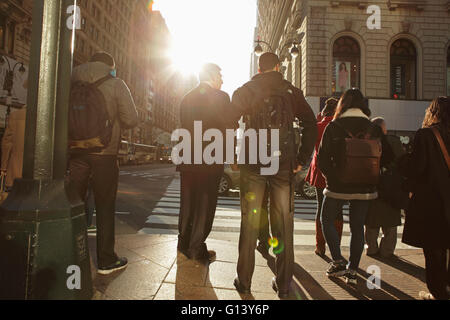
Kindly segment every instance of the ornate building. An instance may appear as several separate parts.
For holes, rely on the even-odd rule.
[[[285,77],[301,88],[313,108],[317,113],[326,96],[339,96],[349,87],[359,87],[369,99],[369,104],[374,116],[385,116],[389,130],[400,132],[416,131],[420,124],[430,100],[439,95],[450,95],[450,0],[344,0],[340,1],[324,0],[258,0],[258,27],[260,39],[267,41],[271,46],[283,59]],[[289,53],[292,41],[300,41],[300,54],[295,60]],[[381,22],[379,28],[373,23],[377,21]],[[284,47],[283,52],[278,49]]]

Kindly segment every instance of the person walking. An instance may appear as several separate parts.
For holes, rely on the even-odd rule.
[[[212,261],[216,256],[216,251],[208,250],[205,242],[212,228],[218,197],[218,188],[224,169],[224,164],[193,164],[195,147],[191,147],[191,164],[185,163],[176,166],[181,175],[181,200],[179,220],[178,250],[190,259]],[[192,137],[191,146],[194,146],[194,122],[201,121],[203,130],[218,129],[224,134],[226,127],[226,116],[230,106],[230,99],[227,93],[220,90],[223,84],[221,72],[221,68],[215,64],[210,63],[203,66],[199,74],[200,84],[186,95],[181,101],[180,110],[181,128],[188,130]]]
[[[409,245],[424,249],[427,286],[430,292],[420,292],[419,296],[423,299],[431,299],[446,300],[450,298],[449,292],[450,284],[450,262],[449,258],[450,240],[450,115],[450,97],[440,97],[433,100],[426,112],[422,127],[416,134],[413,143],[412,153],[406,155],[400,159],[399,165],[401,173],[407,178],[407,186],[412,195],[406,214],[402,241]]]
[[[401,195],[401,181],[392,181],[392,179],[400,178],[397,167],[395,163],[399,158],[405,154],[400,138],[394,135],[388,135],[386,124],[384,118],[378,117],[371,120],[373,123],[381,128],[394,154],[394,161],[387,166],[387,168],[382,168],[381,180],[385,176],[390,179],[385,183],[390,183],[389,190],[383,190],[383,185],[379,185],[379,198],[371,202],[366,222],[365,240],[367,245],[367,250],[366,252],[368,256],[375,256],[379,255],[384,258],[393,258],[397,242],[397,227],[401,225],[401,210],[391,199],[396,193]],[[383,235],[378,246],[378,240],[380,228],[382,229]],[[398,190],[390,190],[396,186]]]
[[[255,265],[255,251],[260,230],[260,223],[265,191],[269,191],[270,205],[269,212],[272,237],[271,242],[276,258],[276,277],[272,279],[272,287],[281,299],[288,297],[293,273],[294,259],[293,236],[294,194],[293,175],[300,170],[308,161],[313,150],[317,134],[317,128],[314,114],[300,90],[284,79],[279,71],[280,63],[278,56],[272,53],[264,53],[259,60],[260,73],[250,81],[234,92],[232,100],[233,116],[237,121],[243,115],[246,129],[268,129],[268,122],[272,128],[279,128],[280,163],[278,172],[272,175],[261,175],[260,170],[261,166],[246,164],[240,165],[241,175],[241,211],[242,217],[239,244],[239,256],[237,266],[237,276],[234,281],[234,285],[240,293],[249,293],[251,289],[251,283]],[[302,145],[299,151],[294,150],[295,139],[293,129],[294,116],[298,118],[302,123],[303,128]],[[275,120],[284,119],[285,123],[271,122]],[[245,153],[249,153],[247,143]],[[291,113],[292,117],[283,116]]]
[[[320,256],[324,256],[326,250],[325,241],[322,230],[322,225],[320,220],[320,216],[322,209],[323,199],[324,197],[323,192],[326,186],[325,179],[318,166],[318,158],[317,160],[318,151],[325,129],[333,119],[337,106],[338,100],[334,98],[331,98],[326,101],[325,106],[322,112],[320,112],[317,118],[318,135],[316,143],[314,155],[307,176],[305,180],[315,187],[316,191],[317,206],[316,219],[316,246],[315,253]],[[342,210],[335,221],[335,225],[339,238],[339,243],[341,239],[343,230],[343,217]]]
[[[324,235],[332,256],[332,261],[326,273],[330,277],[345,276],[345,281],[350,284],[357,284],[357,272],[364,247],[364,225],[371,200],[377,199],[377,184],[379,179],[380,167],[392,159],[392,152],[387,144],[379,127],[371,123],[369,117],[371,113],[360,90],[354,88],[346,91],[339,101],[334,119],[325,130],[318,153],[318,160],[319,168],[326,179],[321,217],[322,227]],[[343,207],[347,201],[350,205],[349,222],[351,231],[350,254],[348,268],[341,252],[338,232],[335,227],[335,222]]]
[[[92,56],[89,62],[74,68],[72,78],[71,100],[69,114],[69,185],[75,188],[81,200],[85,201],[87,194],[88,183],[91,176],[96,210],[98,273],[105,275],[125,268],[128,262],[125,257],[119,258],[114,251],[115,241],[115,204],[118,185],[119,171],[117,155],[121,138],[121,129],[130,129],[138,125],[138,116],[135,104],[129,89],[123,80],[116,77],[115,62],[113,57],[105,52],[98,52]]]

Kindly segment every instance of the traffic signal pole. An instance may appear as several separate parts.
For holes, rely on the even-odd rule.
[[[33,23],[27,106],[27,114],[23,170],[23,179],[15,180],[12,191],[0,209],[0,299],[90,299],[92,295],[92,283],[84,206],[74,191],[64,181],[67,164],[68,111],[73,50],[74,30],[67,24],[73,13],[68,13],[68,8],[76,4],[75,0],[46,0],[33,2]]]

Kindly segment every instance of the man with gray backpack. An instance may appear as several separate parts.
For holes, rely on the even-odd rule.
[[[249,293],[255,265],[255,251],[260,230],[265,190],[269,190],[270,205],[269,212],[272,238],[267,240],[271,245],[276,256],[276,276],[272,281],[272,286],[280,298],[287,298],[293,274],[294,260],[293,234],[294,196],[293,176],[308,162],[313,151],[317,134],[316,120],[313,111],[304,98],[302,91],[284,79],[279,71],[280,63],[278,56],[272,53],[264,53],[259,60],[260,73],[234,93],[232,101],[232,108],[230,112],[237,121],[243,115],[246,131],[252,129],[260,133],[264,130],[272,134],[272,129],[278,130],[279,136],[279,149],[274,151],[279,161],[279,170],[275,173],[263,174],[264,165],[248,163],[240,164],[241,176],[241,209],[242,215],[239,245],[239,255],[237,267],[237,276],[233,284],[240,293]],[[303,128],[302,142],[300,150],[296,150],[294,126],[295,118],[299,119]],[[260,134],[258,140],[257,147],[268,150],[272,150],[271,145],[273,136],[269,137],[263,142]],[[247,150],[253,147],[246,143],[241,154],[246,153],[245,159],[256,155]],[[259,156],[262,151],[258,150]]]
[[[84,202],[86,198],[89,178],[91,179],[96,209],[98,274],[109,274],[127,267],[127,259],[118,257],[114,252],[115,232],[115,204],[118,185],[119,170],[117,156],[121,138],[121,130],[134,128],[138,123],[138,116],[135,104],[129,89],[123,80],[116,77],[115,62],[112,56],[104,52],[98,52],[88,62],[73,69],[69,113],[69,182],[75,189]]]

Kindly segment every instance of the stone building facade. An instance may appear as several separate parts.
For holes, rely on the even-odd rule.
[[[430,100],[441,95],[450,95],[450,0],[344,0],[340,1],[326,0],[258,0],[258,28],[260,37],[270,43],[271,47],[282,57],[286,78],[302,89],[309,102],[317,113],[326,96],[339,96],[349,87],[358,87],[369,99],[369,104],[374,116],[385,116],[390,131],[415,131],[420,125]],[[295,59],[288,55],[291,41],[300,41],[300,55]]]
[[[87,61],[96,51],[105,51],[111,53],[116,60],[117,76],[123,79],[130,88],[138,110],[140,122],[137,128],[127,131],[123,138],[134,143],[151,144],[155,143],[158,137],[154,132],[172,132],[178,125],[177,110],[179,101],[186,90],[177,75],[169,78],[161,72],[168,62],[164,60],[162,52],[167,47],[170,35],[164,20],[159,12],[150,11],[147,0],[135,0],[131,1],[117,0],[77,0],[81,15],[80,29],[76,31],[76,37],[74,51],[74,66],[78,65]],[[0,5],[0,54],[28,65],[30,58],[32,12],[32,0],[1,0]]]

